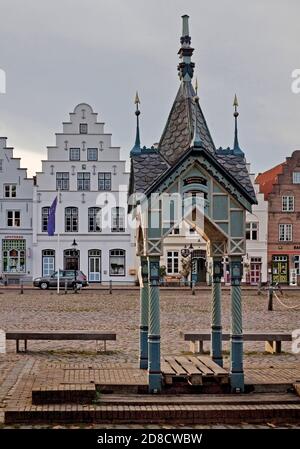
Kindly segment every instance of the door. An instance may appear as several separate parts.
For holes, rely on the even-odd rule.
[[[260,281],[261,277],[261,264],[259,263],[250,263],[250,284],[253,285],[258,285]]]
[[[206,280],[206,260],[203,258],[198,258],[197,261],[197,278],[198,282],[205,282]]]
[[[101,282],[101,251],[99,250],[90,250],[89,253],[89,282]]]
[[[79,250],[65,250],[64,253],[64,270],[79,270],[79,266],[80,254]]]
[[[288,274],[289,270],[288,263],[288,256],[284,255],[280,255],[278,256],[272,256],[272,282],[274,283],[287,284],[288,282]]]

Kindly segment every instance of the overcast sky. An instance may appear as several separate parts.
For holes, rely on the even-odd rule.
[[[80,101],[89,103],[106,124],[106,132],[113,132],[112,145],[121,146],[123,158],[127,158],[134,142],[135,122],[133,99],[137,89],[141,100],[141,143],[148,146],[159,140],[179,85],[177,71],[179,40],[181,33],[181,14],[189,14],[192,45],[195,49],[193,59],[196,64],[195,73],[198,77],[200,102],[216,146],[226,147],[233,144],[233,128],[232,105],[234,93],[237,93],[240,105],[239,130],[240,143],[254,171],[263,171],[282,161],[296,149],[300,149],[300,96],[291,92],[291,72],[300,66],[300,49],[299,30],[300,0],[195,0],[191,1],[171,0],[0,0],[0,68],[6,72],[7,81],[6,94],[0,94],[0,135],[7,136],[9,145],[16,148],[15,156],[22,157],[22,166],[28,167],[30,175],[41,168],[40,160],[46,158],[46,146],[55,144],[54,133],[62,130],[61,122],[69,119],[68,115]]]

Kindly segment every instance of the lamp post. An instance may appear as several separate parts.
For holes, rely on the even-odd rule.
[[[77,241],[76,243],[75,237],[72,244],[73,250],[73,254],[74,258],[76,258],[78,254],[77,245],[78,247]],[[74,263],[75,268],[74,269],[74,293],[77,293],[77,269]]]
[[[184,247],[181,251],[181,253],[182,257],[186,258],[190,256],[190,267],[191,275],[190,286],[192,289],[192,253],[194,248],[193,247],[192,242],[189,246],[188,248],[186,244]]]

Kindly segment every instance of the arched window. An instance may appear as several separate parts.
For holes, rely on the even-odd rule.
[[[78,208],[76,207],[69,207],[65,208],[65,232],[78,232],[79,223],[78,216]]]
[[[125,276],[125,254],[126,254],[125,250],[121,249],[112,249],[109,254],[110,258],[109,262],[110,272],[110,276]]]
[[[42,209],[41,220],[42,228],[42,232],[47,232],[48,224],[48,219],[49,215],[50,207],[43,207]]]
[[[88,231],[91,232],[100,232],[101,230],[101,208],[97,207],[90,207],[88,210]]]
[[[125,209],[122,207],[113,207],[111,213],[111,228],[112,232],[124,232],[125,230]]]
[[[55,250],[50,249],[46,249],[42,251],[42,275],[45,276],[51,276],[55,270]]]

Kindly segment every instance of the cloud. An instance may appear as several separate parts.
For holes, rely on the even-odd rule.
[[[113,132],[113,144],[122,146],[122,156],[127,157],[133,144],[135,123],[133,99],[135,91],[139,90],[141,101],[141,135],[143,144],[149,145],[159,140],[179,84],[177,73],[179,39],[181,31],[181,14],[190,14],[190,28],[199,85],[200,101],[217,147],[232,145],[233,133],[232,101],[234,93],[238,94],[240,102],[239,128],[241,145],[256,171],[261,171],[284,160],[299,144],[300,95],[291,94],[291,71],[299,67],[298,24],[300,5],[297,0],[291,0],[287,3],[279,0],[255,0],[241,4],[231,0],[205,2],[191,1],[184,5],[179,0],[126,0],[66,0],[47,2],[12,0],[1,0],[1,15],[6,18],[1,22],[0,37],[0,68],[6,71],[7,93],[1,96],[0,111],[0,132],[8,136],[11,143],[19,148],[29,148],[29,152],[19,150],[31,171],[38,169],[37,162],[46,151],[46,146],[53,144],[55,132],[61,130],[61,123],[76,104],[83,101],[88,102],[107,124],[106,131]]]

